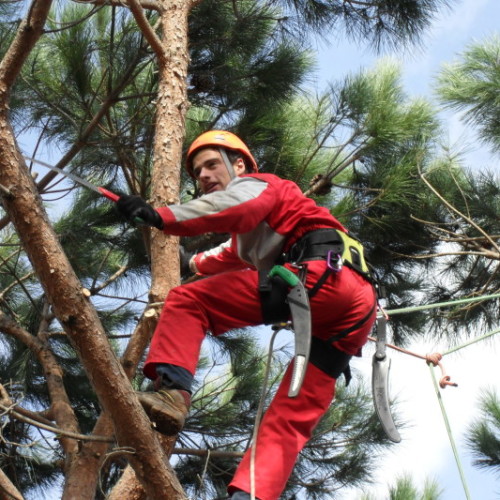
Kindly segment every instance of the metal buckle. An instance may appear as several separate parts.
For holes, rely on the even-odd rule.
[[[342,270],[343,264],[342,259],[340,254],[335,254],[332,250],[328,250],[327,256],[326,260],[328,268],[335,272],[338,272]]]

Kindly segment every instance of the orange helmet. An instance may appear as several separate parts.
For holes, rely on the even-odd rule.
[[[221,147],[240,152],[249,162],[253,172],[258,172],[258,167],[256,162],[249,150],[247,146],[239,137],[232,133],[227,131],[212,130],[202,134],[196,139],[193,142],[189,148],[186,160],[186,167],[190,175],[193,176],[192,169],[192,159],[195,153],[199,150],[206,147]]]

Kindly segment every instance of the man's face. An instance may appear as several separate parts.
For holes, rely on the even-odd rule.
[[[192,161],[194,178],[197,180],[202,193],[206,194],[218,191],[224,190],[231,180],[231,177],[219,151],[214,149],[207,149],[202,150],[195,154]],[[236,176],[241,175],[245,170],[244,161],[239,157],[233,165]]]

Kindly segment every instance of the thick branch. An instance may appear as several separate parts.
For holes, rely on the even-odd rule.
[[[6,103],[12,86],[20,72],[23,65],[28,56],[43,32],[43,29],[53,0],[33,0],[26,17],[21,23],[14,39],[0,64],[0,102]]]
[[[92,1],[81,2],[83,3],[87,3],[95,5],[108,5],[118,7],[122,7],[127,6],[127,2],[120,0],[90,0]],[[159,11],[161,9],[161,5],[159,1],[155,0],[140,0],[139,5],[144,9]]]
[[[128,0],[129,7],[140,29],[152,48],[159,60],[160,64],[164,64],[166,61],[166,52],[161,40],[159,39],[146,17],[142,6],[140,0]]]
[[[63,383],[63,372],[52,353],[41,341],[22,328],[15,322],[2,312],[0,310],[0,330],[24,343],[37,357],[42,367],[46,379],[47,385],[51,400],[51,411],[58,426],[62,429],[71,433],[76,433],[79,431],[77,422]],[[61,443],[66,453],[71,454],[77,452],[77,444],[75,441],[62,438]]]
[[[110,414],[115,424],[117,440],[120,446],[128,446],[136,450],[136,454],[130,458],[147,492],[153,497],[161,490],[173,499],[183,498],[182,489],[174,477],[161,447],[157,441],[149,422],[129,382],[108,342],[106,335],[95,310],[82,292],[82,287],[60,245],[58,238],[49,222],[48,218],[29,172],[20,158],[11,127],[7,118],[7,106],[0,107],[0,157],[3,165],[0,171],[0,183],[11,187],[13,199],[3,198],[3,204],[14,225],[29,258],[52,306],[55,314],[76,350],[102,405]]]
[[[0,498],[3,500],[22,500],[25,499],[2,470],[0,468]]]

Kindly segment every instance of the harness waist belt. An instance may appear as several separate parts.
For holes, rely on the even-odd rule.
[[[285,261],[299,264],[306,261],[315,260],[329,260],[329,264],[343,263],[359,273],[370,281],[370,271],[365,259],[363,246],[359,240],[352,236],[342,231],[331,228],[325,228],[312,231],[307,233],[298,241],[293,245],[285,255]]]

